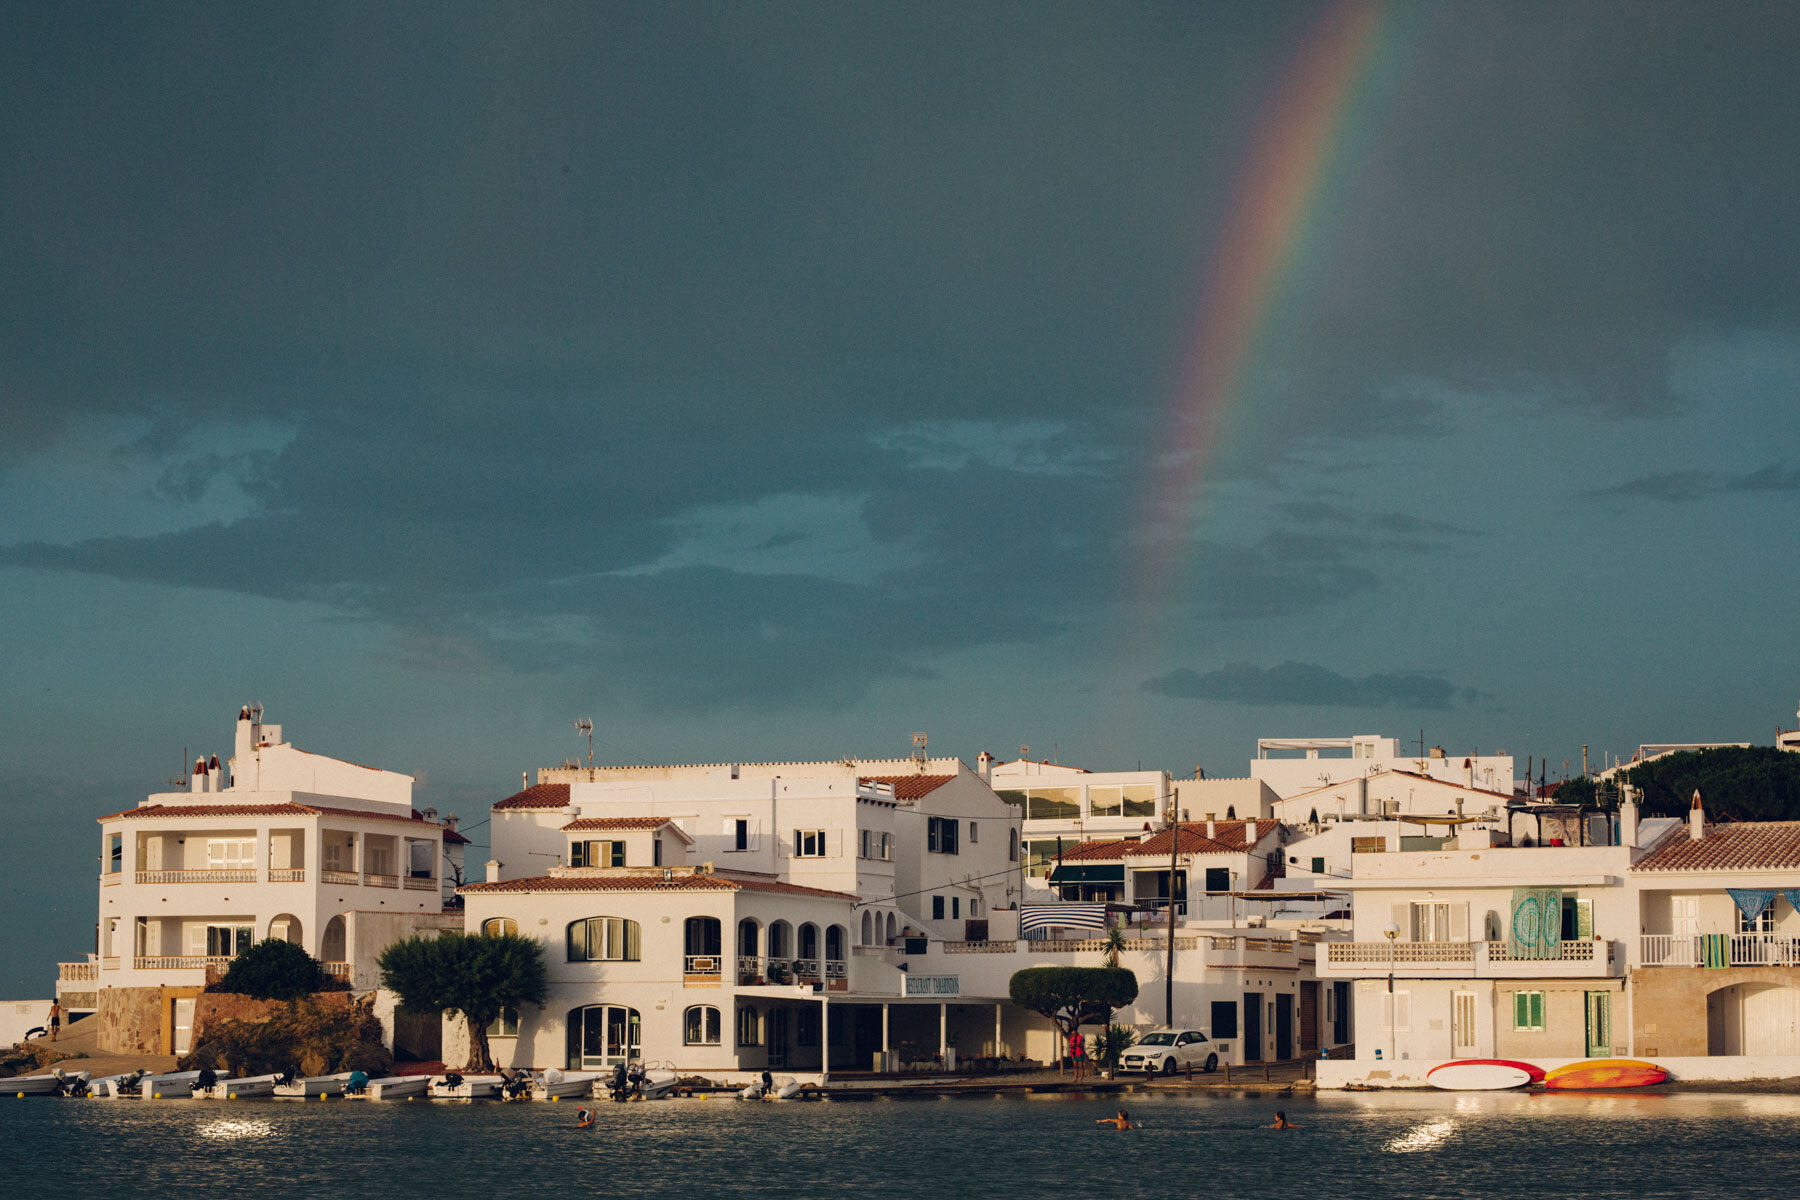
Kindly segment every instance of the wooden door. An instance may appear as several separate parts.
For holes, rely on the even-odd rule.
[[[1300,986],[1299,1023],[1299,1040],[1300,1052],[1303,1057],[1316,1057],[1319,1046],[1319,1026],[1320,1020],[1318,1008],[1319,986],[1317,981],[1301,981]]]

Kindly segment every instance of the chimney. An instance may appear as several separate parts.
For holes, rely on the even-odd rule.
[[[436,822],[438,814],[435,807],[427,807],[420,813],[423,819],[430,822]]]
[[[192,771],[190,782],[190,792],[199,793],[206,791],[206,767],[203,759],[196,759]]]
[[[444,827],[452,831],[456,831],[460,819],[455,814],[446,814],[443,820]]]
[[[985,750],[979,755],[977,762],[978,774],[982,780],[991,784],[992,767],[995,761],[995,757]]]
[[[1463,765],[1465,777],[1465,786],[1472,789],[1474,786],[1475,772],[1472,759],[1466,757]]]
[[[1206,822],[1206,837],[1210,840],[1215,837],[1215,821],[1210,813]]]
[[[1688,820],[1690,840],[1699,840],[1705,836],[1706,830],[1705,815],[1700,791],[1696,789],[1693,794]]]
[[[208,772],[210,779],[210,791],[226,791],[225,775],[218,756],[215,754],[209,757]]]
[[[1637,790],[1627,784],[1624,789],[1619,811],[1619,836],[1620,844],[1627,847],[1635,847],[1638,843],[1638,831],[1639,809],[1637,802]]]
[[[485,863],[486,881],[491,882],[499,881],[500,872],[505,864],[495,859],[490,859]]]

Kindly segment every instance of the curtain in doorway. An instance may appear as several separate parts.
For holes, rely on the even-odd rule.
[[[1516,959],[1557,959],[1561,954],[1562,894],[1560,889],[1529,888],[1514,888],[1507,941],[1509,957]]]
[[[1745,917],[1746,922],[1755,923],[1773,903],[1777,893],[1777,889],[1726,888],[1727,891]]]

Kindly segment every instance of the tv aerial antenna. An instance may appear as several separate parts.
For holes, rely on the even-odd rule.
[[[593,763],[593,722],[589,719],[584,718],[576,720],[572,724],[579,736],[585,736],[588,745],[587,764],[591,770]]]

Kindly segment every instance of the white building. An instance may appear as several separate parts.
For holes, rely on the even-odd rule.
[[[1374,735],[1359,735],[1348,737],[1304,738],[1259,738],[1256,758],[1251,761],[1251,776],[1268,784],[1282,798],[1380,773],[1400,771],[1497,793],[1510,798],[1514,789],[1514,765],[1511,755],[1447,755],[1443,749],[1434,746],[1421,755],[1404,755],[1398,739]]]
[[[985,752],[977,762],[995,791],[1021,815],[1027,877],[1041,880],[1060,851],[1088,841],[1119,839],[1142,832],[1146,827],[1161,828],[1169,819],[1173,790],[1168,772],[1161,771],[1094,772],[1080,767],[1026,759],[996,764]]]
[[[196,760],[188,791],[150,794],[139,806],[101,817],[97,964],[68,964],[96,991],[97,1007],[105,1018],[109,991],[157,989],[165,1052],[185,1051],[194,999],[209,977],[255,941],[276,936],[296,943],[358,987],[375,987],[373,957],[393,939],[417,928],[460,926],[460,917],[443,917],[445,898],[460,870],[463,836],[411,809],[412,778],[302,751],[283,740],[280,726],[262,723],[259,706],[240,710],[233,756],[223,766],[216,756]]]

